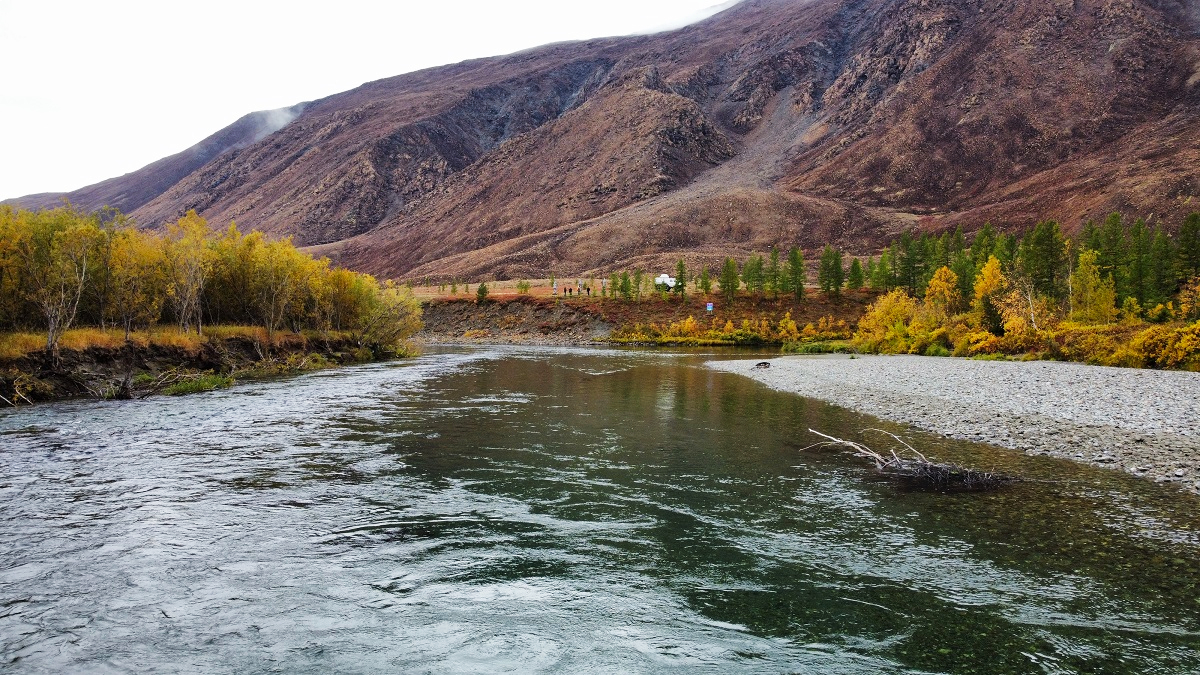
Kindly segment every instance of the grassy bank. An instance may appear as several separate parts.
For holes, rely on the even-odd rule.
[[[15,405],[77,397],[131,399],[155,394],[180,395],[228,387],[240,379],[291,374],[349,364],[412,354],[412,346],[372,350],[348,332],[276,331],[269,335],[264,328],[251,326],[212,326],[202,334],[180,332],[175,327],[133,332],[126,341],[124,331],[89,328],[69,330],[61,338],[57,355],[46,350],[46,335],[26,332],[0,334],[0,405]]]

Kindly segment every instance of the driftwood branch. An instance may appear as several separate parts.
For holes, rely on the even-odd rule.
[[[810,432],[827,440],[808,447],[845,447],[854,451],[854,456],[871,460],[880,473],[903,481],[914,487],[944,491],[960,490],[965,491],[979,491],[995,489],[1016,482],[1017,478],[993,472],[987,472],[951,464],[932,462],[921,453],[895,434],[879,429],[868,429],[863,431],[872,431],[888,435],[905,447],[915,458],[902,457],[893,448],[886,456],[861,443],[833,437],[810,428]]]

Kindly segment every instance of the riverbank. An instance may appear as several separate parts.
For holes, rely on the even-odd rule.
[[[755,361],[709,362],[709,368],[746,375],[776,390],[792,392],[951,437],[1019,450],[1034,455],[1049,455],[1120,470],[1158,482],[1173,483],[1200,494],[1200,373],[1112,368],[1060,362],[1009,362],[909,356],[823,356],[774,358],[769,369],[754,369]]]
[[[559,346],[589,344],[607,339],[613,327],[598,314],[591,305],[524,296],[478,302],[462,299],[445,299],[426,301],[422,306],[423,329],[416,334],[417,341],[427,344],[505,344]]]
[[[157,393],[184,393],[233,384],[234,378],[289,374],[372,360],[377,356],[341,335],[317,339],[294,333],[278,334],[271,339],[236,335],[220,335],[223,327],[219,327],[207,336],[174,336],[174,340],[162,342],[151,339],[118,344],[60,349],[57,359],[44,349],[0,359],[0,406],[28,404],[74,398],[136,398]]]
[[[730,302],[719,296],[690,295],[685,297],[653,295],[634,300],[588,297],[542,297],[521,294],[495,297],[481,303],[465,298],[427,298],[422,305],[424,327],[416,338],[427,344],[475,344],[576,345],[600,342],[685,346],[703,344],[779,344],[805,337],[846,338],[875,295],[872,291],[848,291],[836,299],[813,292],[800,301],[790,296],[741,295]]]

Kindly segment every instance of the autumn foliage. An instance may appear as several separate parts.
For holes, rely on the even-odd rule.
[[[257,232],[244,234],[234,225],[216,232],[192,210],[160,232],[142,230],[111,209],[89,214],[67,207],[37,212],[0,207],[0,332],[43,331],[47,350],[57,350],[65,333],[76,325],[121,330],[128,342],[134,332],[172,323],[182,335],[201,334],[213,324],[261,326],[269,342],[281,331],[338,333],[372,349],[389,349],[401,343],[420,328],[420,307],[405,288],[377,282],[373,277],[333,267],[328,259],[317,259],[296,249],[289,240],[270,241]]]
[[[1042,222],[1021,240],[999,236],[985,227],[971,247],[943,248],[946,264],[926,273],[909,261],[914,288],[897,283],[871,306],[860,321],[853,341],[859,349],[870,352],[993,357],[1052,358],[1115,366],[1200,370],[1200,276],[1196,275],[1200,245],[1200,216],[1192,215],[1174,239],[1139,222],[1126,229],[1119,216],[1110,217],[1103,226],[1088,224],[1078,244],[1066,238],[1053,221]],[[904,250],[892,258],[893,246],[873,269],[905,270]],[[921,250],[916,238],[908,238],[908,245]],[[967,280],[953,269],[974,274]],[[962,294],[963,287],[971,289],[969,301]],[[923,301],[910,292],[923,290]]]

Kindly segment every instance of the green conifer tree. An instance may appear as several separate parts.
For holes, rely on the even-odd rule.
[[[1160,227],[1156,227],[1153,234],[1150,250],[1148,294],[1146,300],[1146,306],[1151,307],[1166,303],[1175,292],[1176,284],[1176,269],[1177,255],[1170,239]]]
[[[757,295],[762,293],[764,285],[764,262],[762,256],[758,255],[752,255],[745,262],[742,269],[742,280],[748,292]]]
[[[781,282],[782,274],[778,249],[774,246],[772,246],[764,273],[765,289],[774,297],[778,297],[781,287]]]
[[[1200,275],[1200,212],[1193,212],[1187,216],[1179,231],[1178,240],[1178,272],[1180,276],[1180,281],[1186,282]]]
[[[1022,240],[1019,248],[1020,268],[1037,293],[1052,299],[1061,300],[1065,295],[1066,289],[1067,259],[1066,242],[1058,222],[1051,220],[1039,222]]]
[[[697,287],[699,291],[706,296],[711,294],[711,274],[706,264],[701,267],[702,269],[699,277],[697,280]]]
[[[1141,306],[1146,307],[1150,291],[1150,268],[1153,264],[1150,259],[1153,240],[1151,232],[1143,219],[1138,218],[1129,231],[1127,257],[1125,267],[1126,289],[1128,296],[1136,299]]]
[[[861,263],[858,258],[854,258],[851,263],[847,278],[847,288],[854,290],[858,290],[864,287],[864,271]]]
[[[888,249],[884,249],[878,262],[875,266],[874,270],[869,281],[872,288],[877,290],[886,291],[891,290],[894,286],[891,275],[892,263],[891,251]]]
[[[987,222],[974,236],[970,250],[976,273],[972,278],[978,274],[991,256],[995,254],[997,239],[997,232],[991,223]]]
[[[823,250],[818,269],[818,286],[826,295],[839,296],[844,282],[844,271],[841,252],[828,243]]]
[[[794,294],[796,300],[801,300],[804,295],[806,276],[806,268],[803,253],[798,247],[793,247],[788,251],[786,276],[788,283],[788,291]]]
[[[721,272],[718,278],[718,286],[721,293],[728,301],[732,302],[740,285],[740,280],[737,263],[732,258],[727,257],[723,264]]]

